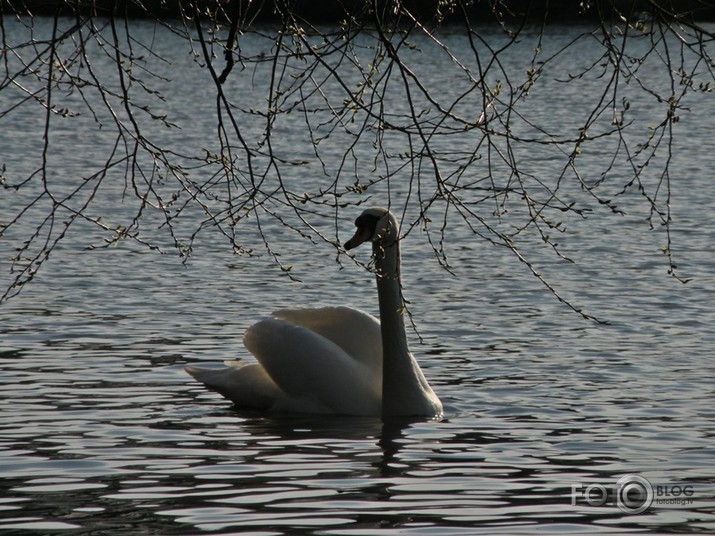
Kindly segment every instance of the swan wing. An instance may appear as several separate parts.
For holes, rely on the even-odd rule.
[[[374,368],[350,355],[339,345],[320,333],[298,324],[276,318],[269,318],[252,325],[244,334],[244,345],[256,358],[273,382],[289,396],[272,409],[281,411],[295,411],[294,407],[303,408],[314,405],[314,412],[356,415],[380,415],[382,380],[381,370],[377,374]],[[304,322],[312,315],[308,314],[301,317]]]
[[[356,361],[363,363],[377,372],[382,370],[382,341],[379,321],[372,315],[359,310],[343,306],[317,308],[288,308],[275,311],[271,314],[274,318],[303,327],[326,338],[341,348]]]

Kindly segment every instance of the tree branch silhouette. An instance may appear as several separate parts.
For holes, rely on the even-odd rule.
[[[582,3],[582,32],[555,47],[550,39],[549,11],[533,14],[516,2],[490,2],[491,24],[475,22],[472,2],[436,2],[429,11],[398,1],[352,4],[333,24],[316,23],[289,2],[178,2],[178,18],[161,18],[139,1],[126,4],[155,24],[155,35],[172,36],[208,81],[203,99],[212,104],[214,137],[200,147],[174,145],[165,134],[184,128],[167,104],[172,78],[167,65],[184,57],[169,58],[136,30],[120,4],[67,2],[45,19],[31,15],[33,6],[19,2],[1,4],[2,70],[0,77],[0,125],[24,113],[43,113],[38,167],[28,171],[3,164],[0,179],[7,200],[0,224],[0,240],[13,246],[0,303],[19,293],[75,228],[87,225],[102,237],[85,244],[88,248],[114,247],[126,241],[159,253],[175,252],[182,263],[190,259],[197,241],[207,233],[217,233],[236,255],[268,255],[288,277],[299,277],[282,259],[275,228],[302,240],[333,245],[340,263],[339,221],[354,215],[354,207],[379,201],[401,215],[404,236],[420,230],[440,265],[452,271],[449,246],[454,226],[464,226],[476,239],[509,250],[554,297],[584,317],[593,318],[560,294],[556,285],[536,268],[523,245],[542,244],[563,261],[573,262],[556,239],[568,231],[569,221],[629,212],[638,200],[647,207],[649,228],[664,230],[667,272],[682,281],[674,259],[671,204],[674,193],[671,171],[677,123],[687,114],[691,95],[711,93],[715,83],[711,45],[715,36],[687,14],[653,1],[646,3],[648,12],[605,0]],[[68,186],[59,187],[51,172],[55,133],[76,123],[95,132],[101,156]],[[558,86],[583,85],[588,93],[581,106],[557,130],[544,121],[539,107]],[[121,181],[123,217],[113,220],[96,209],[100,191]],[[443,59],[443,83],[425,78],[422,68],[426,53]],[[252,76],[268,82],[250,94],[235,93]],[[584,171],[585,155],[602,154],[600,172]],[[655,112],[655,122],[633,111],[633,103],[647,102]],[[547,176],[535,163],[540,159],[558,162],[559,173]],[[589,50],[579,65],[566,60],[579,47]],[[297,169],[319,178],[310,187],[298,179]],[[251,228],[260,236],[260,244],[247,242],[243,230]],[[287,151],[277,138],[295,137],[293,150]],[[652,82],[655,70],[668,81],[667,87]],[[261,51],[248,45],[249,37],[263,44]]]

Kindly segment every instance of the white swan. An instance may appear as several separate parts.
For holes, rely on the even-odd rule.
[[[436,416],[442,414],[442,404],[429,385],[415,359],[409,351],[404,322],[400,282],[399,226],[393,215],[385,208],[372,208],[364,211],[356,220],[357,233],[345,244],[345,249],[351,249],[368,240],[372,241],[376,272],[381,323],[369,314],[346,307],[279,310],[250,327],[244,335],[244,344],[258,362],[250,364],[240,360],[228,362],[228,367],[220,369],[186,367],[187,372],[211,389],[231,400],[239,408],[284,412],[394,417],[399,416]]]

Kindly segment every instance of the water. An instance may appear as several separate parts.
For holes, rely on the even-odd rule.
[[[588,220],[568,219],[570,233],[559,238],[566,253],[579,261],[573,265],[524,242],[536,266],[565,298],[606,323],[585,320],[557,301],[511,254],[474,236],[456,219],[449,228],[447,250],[455,275],[444,272],[417,231],[403,243],[405,288],[417,330],[409,333],[412,348],[446,409],[443,420],[383,423],[378,419],[287,417],[237,413],[219,396],[206,391],[183,372],[185,363],[212,363],[242,355],[243,329],[271,310],[288,305],[345,304],[377,311],[373,277],[344,257],[336,265],[333,245],[294,240],[268,218],[268,234],[300,282],[289,279],[265,253],[260,259],[233,255],[225,239],[209,232],[200,233],[188,264],[126,241],[110,249],[83,249],[106,238],[94,226],[78,224],[29,286],[0,309],[0,528],[6,532],[125,534],[474,534],[478,533],[715,532],[715,471],[712,334],[715,275],[712,253],[715,150],[709,135],[712,97],[698,95],[699,113],[684,118],[673,162],[673,247],[685,285],[666,274],[662,229],[649,231],[639,208],[622,217],[601,211]],[[200,72],[178,52],[170,71],[183,67],[181,88],[166,105],[176,121],[193,126],[166,134],[176,146],[207,143],[216,130],[209,119],[213,101],[202,105]],[[89,175],[98,165],[107,129],[87,138],[68,127],[54,138],[51,177],[57,188],[68,188],[72,174]],[[592,484],[610,487],[627,474],[648,478],[658,494],[648,511],[632,515],[611,503],[595,507],[571,498]],[[3,117],[0,138],[7,175],[29,173],[36,166],[39,116],[17,117]],[[90,212],[115,224],[132,213],[120,200],[124,185],[105,181]],[[30,218],[0,242],[5,286],[9,259],[36,222]],[[351,234],[355,208],[340,213],[337,230],[330,219],[315,217],[326,235],[344,240]],[[6,189],[0,199],[3,220],[24,200]],[[172,50],[172,40],[163,34],[154,44],[162,54]],[[566,43],[579,29],[563,27],[554,39]],[[251,230],[242,238],[259,252],[261,239]],[[558,173],[558,163],[536,160],[531,164]],[[565,109],[551,104],[556,132]],[[581,99],[579,87],[562,95],[565,103]],[[165,241],[161,232],[146,224],[146,236]],[[136,24],[143,37],[153,35],[154,26]],[[537,110],[549,95],[533,95]],[[17,97],[5,88],[0,103]],[[336,170],[340,163],[326,159],[325,168]],[[367,263],[368,252],[358,250],[358,257]],[[275,149],[289,154],[292,144]]]

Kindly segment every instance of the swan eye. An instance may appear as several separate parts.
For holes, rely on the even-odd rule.
[[[356,219],[355,224],[357,228],[361,230],[365,229],[369,230],[369,236],[372,238],[375,234],[378,222],[379,222],[380,218],[374,215],[370,214],[362,214]]]
[[[352,249],[367,241],[372,241],[375,237],[375,231],[379,218],[375,218],[374,216],[367,214],[363,214],[357,218],[355,222],[357,229],[353,237],[344,244],[344,248],[348,250]]]

